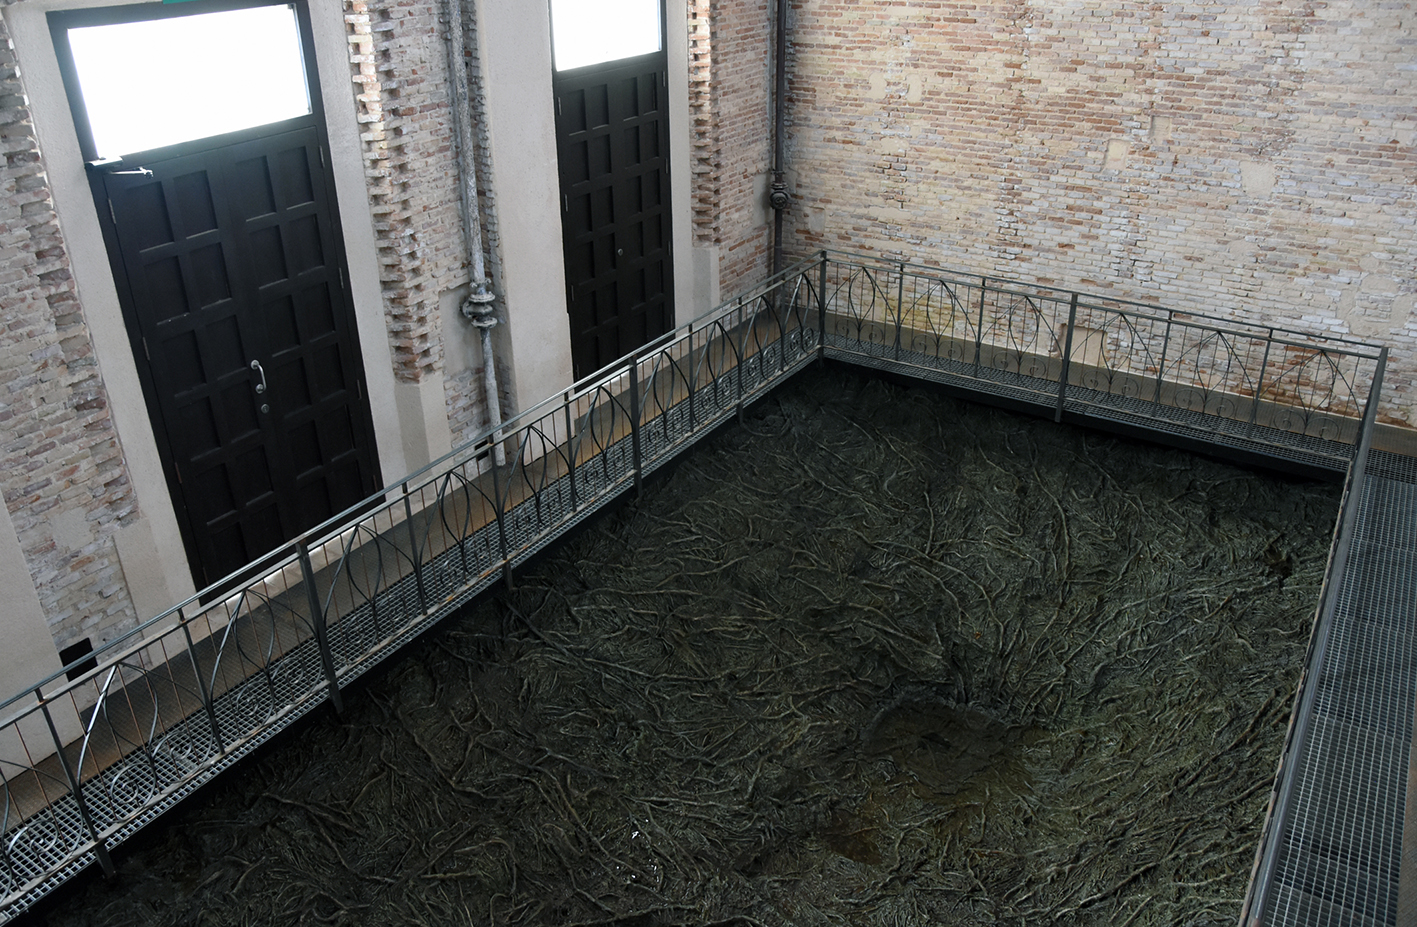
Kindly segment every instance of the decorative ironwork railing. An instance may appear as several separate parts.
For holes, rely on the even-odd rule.
[[[1359,418],[1377,399],[1366,391],[1380,374],[1386,352],[1354,342],[1233,323],[1012,282],[822,252],[525,412],[273,553],[270,570],[217,599],[198,594],[104,647],[97,668],[69,680],[63,671],[28,687],[0,707],[0,921],[15,915],[95,861],[111,872],[110,850],[227,767],[325,701],[340,707],[341,690],[400,646],[512,573],[533,555],[816,358],[834,358],[946,383],[1065,414],[1088,416],[1344,467],[1359,437]]]
[[[1304,885],[1303,864],[1292,844],[1305,842],[1300,806],[1319,792],[1331,789],[1349,799],[1359,783],[1349,782],[1338,788],[1330,782],[1336,770],[1324,769],[1314,746],[1319,702],[1340,687],[1328,657],[1341,602],[1347,591],[1362,584],[1348,573],[1365,497],[1376,403],[1369,403],[1357,448],[1345,478],[1336,527],[1292,716],[1279,762],[1280,767],[1239,923],[1249,925],[1288,923],[1286,903],[1302,906],[1303,894],[1330,895],[1332,922],[1397,923],[1386,917],[1367,918],[1354,909],[1368,905],[1367,913],[1376,914],[1382,901],[1394,901],[1400,877],[1389,873],[1385,885],[1391,892],[1375,892],[1376,878],[1361,888],[1350,885],[1336,892],[1333,885],[1350,881],[1345,876],[1329,874],[1328,885]],[[1401,854],[1396,847],[1388,847],[1386,853],[1375,852],[1365,862],[1372,866],[1384,857],[1395,868]],[[1380,366],[1373,388],[1374,398],[1380,392],[1383,372]],[[1409,752],[1404,747],[1399,754],[1399,768],[1405,765]],[[1349,717],[1356,726],[1373,718]],[[1369,775],[1363,785],[1371,788],[1375,776]],[[1402,809],[1405,795],[1391,803]]]
[[[988,277],[968,276],[909,263],[867,262],[855,257],[828,254],[824,342],[827,355],[955,384],[1026,404],[1052,406],[1059,420],[1068,413],[1224,444],[1326,469],[1343,469],[1352,455],[1375,376],[1385,363],[1385,349],[1353,340],[1256,325]]]

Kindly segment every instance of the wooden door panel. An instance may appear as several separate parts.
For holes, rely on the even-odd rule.
[[[379,486],[369,416],[343,275],[341,251],[316,130],[307,128],[144,163],[153,175],[121,174],[104,177],[129,298],[131,319],[163,449],[201,586],[259,559],[295,535],[361,500]]]
[[[120,239],[144,349],[154,383],[164,398],[165,414],[180,423],[184,447],[175,460],[183,478],[200,470],[218,448],[235,446],[259,431],[247,359],[256,351],[251,331],[240,324],[230,286],[229,238],[200,220],[215,212],[206,169],[199,158],[176,158],[152,176],[122,175],[108,178],[109,201],[126,234]]]
[[[558,142],[563,200],[563,237],[575,376],[584,376],[669,330],[672,314],[667,287],[662,284],[669,274],[668,218],[661,192],[667,188],[667,120],[662,108],[665,71],[663,53],[556,76]]]

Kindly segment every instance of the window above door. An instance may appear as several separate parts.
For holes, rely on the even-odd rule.
[[[87,158],[107,159],[247,129],[311,114],[311,103],[301,38],[293,5],[287,3],[212,10],[212,4],[145,5],[51,14],[51,29],[65,77],[77,86],[70,91],[81,142]]]
[[[661,0],[551,0],[552,43],[555,69],[559,72],[653,53],[662,50],[663,34]]]

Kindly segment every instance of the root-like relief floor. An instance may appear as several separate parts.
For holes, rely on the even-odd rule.
[[[828,370],[804,375],[695,452],[665,479],[519,576],[516,592],[453,621],[350,700],[343,719],[326,718],[215,788],[120,859],[120,878],[69,893],[47,916],[51,925],[421,924],[614,925],[1233,924],[1247,880],[1309,630],[1337,504],[1336,487],[1284,480]]]

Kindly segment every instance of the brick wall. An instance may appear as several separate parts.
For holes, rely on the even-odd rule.
[[[91,635],[99,645],[138,621],[116,552],[114,534],[139,515],[57,219],[8,34],[0,24],[0,288],[0,486],[58,647]],[[414,382],[442,365],[438,310],[438,294],[467,282],[447,105],[446,50],[436,8],[425,4],[349,0],[345,4],[371,207],[380,247],[381,272],[397,377]],[[478,368],[447,379],[447,406],[455,431],[482,428],[486,416]]]
[[[721,148],[713,96],[713,74],[712,17],[710,0],[689,0],[687,7],[688,49],[689,71],[688,77],[691,143],[692,205],[692,235],[696,244],[713,245],[719,242],[719,212],[720,192],[718,184],[721,158]]]
[[[880,2],[798,0],[794,5],[790,165],[796,172],[798,197],[791,217],[796,251],[825,246],[865,249],[1205,311],[1381,340],[1394,348],[1383,417],[1417,424],[1417,321],[1411,314],[1417,286],[1413,185],[1417,129],[1417,29],[1405,4],[1334,2],[1180,3]]]
[[[445,370],[438,297],[444,292],[467,283],[470,277],[462,231],[455,142],[451,121],[446,29],[442,4],[396,0],[343,0],[351,45],[351,67],[362,130],[367,184],[380,256],[380,268],[396,377],[414,383],[433,371],[445,372],[445,401],[455,444],[471,437],[487,425],[486,401],[481,390],[481,368]],[[464,33],[468,46],[475,46],[470,2],[465,5]],[[485,142],[482,120],[477,119],[473,131],[483,149],[480,166],[485,181]],[[481,97],[475,58],[470,58],[474,102]],[[495,222],[484,216],[485,232],[495,254]],[[484,183],[484,212],[491,213]]]
[[[485,81],[478,55],[473,6],[472,0],[465,0],[463,30],[468,77],[473,139],[477,149],[477,182],[484,255],[486,259],[486,273],[499,297],[503,295],[494,282],[501,278],[500,245],[495,192],[490,183],[491,157],[484,109],[486,98]],[[477,360],[470,368],[449,372],[445,385],[449,421],[454,447],[484,432],[490,424],[480,351]],[[515,408],[508,386],[505,361],[498,356],[493,362],[500,365],[498,382],[500,408]],[[479,339],[475,332],[467,331],[463,337]],[[498,317],[504,319],[499,302]],[[499,331],[494,329],[494,346]],[[470,267],[464,276],[470,280]]]
[[[8,30],[0,19],[0,240],[0,485],[49,624],[61,649],[78,638],[92,636],[96,646],[136,623],[137,616],[127,592],[113,537],[118,528],[138,517],[123,455],[109,413],[109,403],[74,283]]]
[[[693,218],[695,242],[719,245],[721,290],[726,297],[763,279],[770,269],[772,244],[764,181],[772,167],[771,111],[773,10],[768,0],[690,0],[688,11],[690,32],[690,101],[692,125]]]

